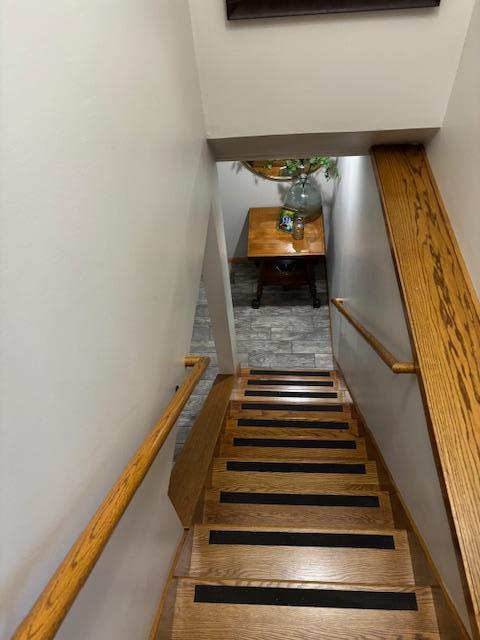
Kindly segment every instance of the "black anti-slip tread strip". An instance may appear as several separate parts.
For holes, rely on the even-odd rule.
[[[306,398],[338,398],[338,393],[334,392],[315,392],[283,391],[261,390],[245,390],[244,395],[248,397],[276,397],[299,398],[297,397]]]
[[[267,375],[280,376],[284,375],[287,376],[308,377],[312,376],[325,377],[330,377],[330,371],[318,371],[288,370],[273,370],[263,369],[259,370],[255,369],[250,369],[249,372],[250,375]]]
[[[195,584],[195,603],[205,603],[259,605],[313,607],[364,609],[418,611],[418,606],[415,592],[350,591],[344,590],[265,587],[212,585]]]
[[[280,448],[301,448],[340,449],[355,450],[357,446],[356,440],[326,440],[294,439],[280,439],[258,438],[241,438],[233,437],[233,446],[238,447],[257,447]]]
[[[286,421],[281,419],[240,418],[239,418],[237,421],[237,426],[242,427],[263,427],[286,428],[300,428],[323,429],[330,429],[349,430],[349,423],[342,421],[323,421],[319,422],[304,420],[290,420]]]
[[[366,549],[380,549],[395,550],[395,540],[392,535],[370,534],[324,533],[299,532],[227,530],[213,530],[209,531],[209,544],[216,545],[277,546],[308,547],[359,548]]]
[[[294,473],[342,474],[361,475],[366,474],[366,468],[365,464],[345,463],[307,463],[277,462],[239,461],[227,461],[226,466],[226,471],[247,472]]]
[[[328,380],[308,380],[286,381],[282,380],[260,379],[250,379],[247,381],[247,385],[252,386],[312,386],[333,387],[335,382]]]
[[[339,404],[322,405],[294,404],[258,403],[242,403],[241,408],[243,410],[269,410],[288,411],[331,412],[343,412],[343,406]]]
[[[273,493],[239,492],[232,492],[220,491],[220,502],[224,503],[286,505],[356,507],[379,508],[379,496],[371,495],[352,495],[330,494],[303,494]]]

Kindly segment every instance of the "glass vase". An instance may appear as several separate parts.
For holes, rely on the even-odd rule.
[[[301,216],[305,224],[318,218],[322,212],[322,199],[321,192],[315,180],[305,175],[302,175],[295,179],[286,196],[284,205],[284,209],[294,212],[296,216]]]

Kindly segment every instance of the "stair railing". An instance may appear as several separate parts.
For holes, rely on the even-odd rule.
[[[413,374],[417,372],[417,368],[415,362],[408,362],[400,361],[372,334],[356,319],[352,315],[344,306],[345,300],[341,298],[332,298],[331,302],[336,308],[361,335],[380,357],[393,373],[398,374]]]
[[[208,365],[211,358],[204,356],[186,356],[184,360],[185,366],[193,368],[174,396],[153,428],[139,447],[86,527],[76,540],[37,600],[12,637],[12,640],[49,640],[54,637],[80,590],[93,570],[104,548],[171,431],[182,410]]]

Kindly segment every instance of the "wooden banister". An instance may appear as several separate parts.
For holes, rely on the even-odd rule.
[[[405,362],[397,360],[389,350],[383,345],[357,320],[350,313],[344,306],[345,301],[341,298],[332,298],[331,302],[338,310],[361,335],[380,357],[393,373],[398,374],[411,374],[416,373],[416,365],[412,362]]]
[[[196,511],[207,480],[211,462],[229,403],[231,394],[235,379],[235,375],[221,374],[216,377],[209,393],[190,431],[187,439],[175,463],[170,479],[169,496],[184,527],[188,528],[193,524]]]
[[[184,365],[193,368],[168,405],[158,421],[138,449],[84,530],[77,539],[61,563],[32,608],[13,635],[11,640],[49,640],[54,637],[83,585],[92,571],[101,553],[172,429],[183,408],[211,360],[206,356],[186,356]]]
[[[480,468],[480,304],[465,264],[423,146],[374,147],[372,157],[384,213],[386,228],[412,343],[418,365],[418,379],[440,480],[450,521],[452,535],[459,554],[459,563],[474,639],[480,639]]]

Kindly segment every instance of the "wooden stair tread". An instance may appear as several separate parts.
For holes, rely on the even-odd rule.
[[[210,524],[200,523],[193,525],[193,530],[210,530],[215,529],[229,531],[256,531],[260,530],[268,532],[272,532],[309,533],[342,533],[368,535],[373,535],[377,534],[382,536],[389,535],[398,536],[402,537],[408,534],[407,530],[392,527],[390,530],[372,528],[367,530],[363,528],[357,530],[353,527],[347,528],[331,528],[325,527],[319,528],[291,526],[286,526],[282,527],[265,525],[260,527],[254,527],[247,525],[239,525],[234,527],[219,522]]]
[[[233,389],[237,391],[256,390],[260,390],[276,392],[290,391],[297,392],[319,392],[317,393],[328,392],[336,393],[339,391],[345,391],[344,387],[339,385],[337,380],[330,379],[320,380],[296,380],[294,381],[274,380],[270,378],[259,378],[255,379],[249,378],[236,378]]]
[[[350,402],[350,397],[346,392],[337,390],[309,391],[294,389],[290,389],[284,392],[279,391],[275,389],[266,389],[257,391],[254,389],[245,389],[233,389],[231,397],[231,401],[252,404],[256,403],[271,404],[281,404],[287,407],[290,405],[332,405],[345,404]],[[322,394],[322,396],[307,396],[308,393]],[[290,396],[281,396],[280,393],[295,394]],[[258,395],[260,394],[269,394],[267,395]],[[251,396],[247,392],[252,394]]]
[[[394,523],[388,492],[370,491],[364,493],[369,496],[377,496],[379,506],[375,507],[351,506],[347,507],[288,504],[270,504],[250,502],[240,503],[221,502],[220,489],[206,489],[204,508],[204,522],[209,523],[240,524],[258,526],[304,526],[312,528],[324,527],[383,528],[394,528]],[[348,495],[349,491],[345,490],[340,495]],[[359,495],[353,491],[350,495]],[[249,496],[240,496],[244,499]]]
[[[282,379],[267,377],[242,378],[240,377],[235,380],[234,388],[239,390],[252,389],[274,390],[283,391],[297,391],[301,390],[313,392],[332,391],[345,390],[345,387],[339,383],[338,379],[329,378],[321,379],[312,379],[290,380],[286,381]]]
[[[305,428],[265,426],[254,426],[256,425],[244,426],[236,425],[225,428],[222,438],[222,442],[231,444],[234,438],[261,439],[287,440],[300,441],[304,440],[335,441],[365,442],[363,437],[358,436],[345,429],[318,428],[320,429]],[[349,444],[344,448],[353,448],[355,445]]]
[[[253,374],[246,374],[239,377],[239,383],[248,380],[254,381],[267,379],[281,382],[284,384],[294,383],[306,381],[322,382],[323,381],[332,381],[336,384],[344,384],[336,375],[322,376],[302,376],[300,371],[298,375],[286,376],[265,373]]]
[[[334,449],[336,448],[324,449],[301,448],[275,447],[235,446],[227,444],[222,444],[220,451],[220,455],[226,458],[230,458],[234,457],[248,459],[253,459],[260,456],[264,459],[270,458],[275,460],[275,458],[288,460],[293,459],[297,460],[304,459],[329,459],[333,461],[340,459],[348,459],[351,461],[361,461],[365,459],[366,455],[364,445],[354,450]]]
[[[326,491],[338,492],[344,489],[361,492],[378,488],[378,477],[375,462],[367,461],[337,460],[321,461],[303,460],[299,461],[273,460],[262,460],[260,454],[255,460],[216,458],[213,464],[211,486],[231,491],[251,491],[279,493],[283,492],[298,493],[322,493]],[[264,467],[264,471],[256,470],[256,467]],[[329,469],[340,468],[337,472]],[[304,469],[313,469],[310,473]],[[298,472],[290,469],[299,468]],[[358,472],[363,468],[365,472]],[[230,471],[227,466],[233,467]]]
[[[289,416],[281,418],[273,418],[261,416],[257,417],[237,415],[226,418],[226,424],[225,433],[234,432],[239,428],[252,430],[256,429],[269,430],[279,430],[279,434],[282,433],[286,435],[298,430],[308,436],[308,433],[315,434],[321,438],[323,433],[327,437],[335,437],[335,433],[340,437],[349,435],[354,436],[359,436],[359,426],[357,421],[352,419],[351,416],[340,418],[336,416],[332,418],[317,417],[317,419],[312,419],[310,415],[306,418]],[[300,433],[300,437],[304,434]]]
[[[290,394],[285,396],[285,399],[299,397],[312,398],[321,401],[324,399],[336,398],[340,401],[346,402],[350,402],[350,397],[345,390],[337,387],[305,387],[294,385],[285,386],[249,385],[238,385],[234,387],[234,392],[231,396],[232,400],[254,397],[278,397],[283,399],[283,394]]]
[[[167,637],[174,640],[433,640],[458,638],[456,632],[446,631],[438,607],[440,591],[435,587],[417,585],[430,580],[429,574],[418,572],[410,533],[395,528],[389,492],[380,490],[376,461],[368,460],[365,433],[341,374],[335,371],[244,368],[234,384],[222,433],[218,439],[209,482],[205,488],[202,510],[196,515],[203,521],[190,532],[184,558],[176,573],[176,598],[173,624]],[[438,630],[437,613],[443,632]]]
[[[310,428],[319,430],[328,429],[344,431],[348,432],[358,427],[358,421],[352,415],[350,411],[346,412],[327,412],[327,416],[318,413],[313,415],[309,412],[298,415],[294,415],[295,412],[284,412],[286,415],[261,415],[257,417],[251,415],[251,411],[238,409],[235,407],[231,407],[226,423],[228,429],[237,424],[240,426],[247,421],[251,424],[255,422],[259,426],[267,426],[270,428]],[[270,413],[274,414],[281,413],[276,411],[265,411],[261,413]]]
[[[331,411],[329,406],[326,406],[326,411],[322,412],[303,411],[299,412],[269,409],[257,410],[258,414],[272,414],[270,415],[260,415],[257,419],[269,419],[283,423],[298,422],[298,421],[314,423],[337,422],[345,422],[350,423],[355,420],[351,410],[351,405],[344,405],[341,411]],[[251,409],[241,409],[241,402],[230,402],[229,416],[230,420],[255,419]]]
[[[282,379],[303,377],[308,379],[317,378],[326,379],[338,376],[337,370],[313,369],[285,369],[275,368],[249,367],[240,369],[240,376],[243,377],[265,376],[272,377],[277,377]]]
[[[265,640],[282,640],[353,639],[390,640],[402,638],[430,640],[439,637],[432,590],[428,588],[395,587],[389,586],[342,585],[325,583],[280,582],[227,580],[215,581],[181,578],[178,583],[172,639],[177,640],[251,640],[256,637]],[[273,597],[275,588],[289,594],[303,596],[296,591],[304,589],[309,593],[326,593],[333,597],[343,590],[347,598],[352,594],[366,594],[375,598],[382,594],[388,594],[391,598],[400,597],[415,598],[417,610],[394,610],[301,606],[280,606],[276,605],[194,602],[197,588],[197,598],[205,597],[205,588],[212,587],[206,599],[221,598],[236,599],[237,595],[243,599],[258,596]]]
[[[237,418],[259,418],[281,420],[297,419],[306,420],[310,419],[311,421],[318,422],[335,420],[336,421],[348,421],[352,419],[352,414],[350,405],[342,405],[340,402],[341,411],[332,411],[328,404],[324,404],[325,410],[320,411],[308,410],[311,405],[305,404],[306,410],[297,411],[288,407],[285,403],[281,409],[265,408],[259,409],[252,407],[256,404],[262,404],[266,406],[271,403],[242,403],[236,402],[230,409],[230,417]],[[242,408],[242,404],[249,408]],[[336,402],[334,406],[339,406]]]
[[[213,576],[217,578],[235,578],[240,579],[354,582],[361,583],[415,585],[407,533],[403,531],[378,531],[331,530],[313,531],[309,529],[286,528],[282,529],[259,527],[227,527],[223,525],[195,525],[193,547],[189,576]],[[389,542],[395,548],[375,548],[355,547],[354,544],[368,544],[380,546]],[[211,537],[213,542],[228,540],[226,544],[208,544]],[[289,542],[288,546],[280,544],[286,537]],[[239,542],[233,542],[238,536]]]
[[[312,428],[281,427],[269,426],[238,426],[237,421],[229,420],[227,423],[222,440],[227,443],[232,441],[233,437],[246,438],[268,438],[289,439],[302,440],[300,439],[339,440],[351,440],[362,441],[363,439],[348,429]]]
[[[286,432],[281,429],[256,429],[238,427],[234,430],[226,432],[221,441],[220,457],[229,457],[254,458],[258,456],[265,458],[283,458],[288,459],[309,458],[313,459],[324,458],[363,460],[366,456],[366,446],[364,438],[340,437],[338,433],[329,431],[325,434],[309,433],[310,430],[302,430],[300,434],[295,430]],[[325,437],[333,433],[333,437]]]

